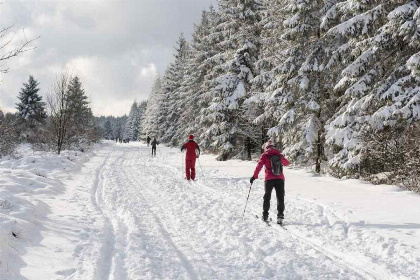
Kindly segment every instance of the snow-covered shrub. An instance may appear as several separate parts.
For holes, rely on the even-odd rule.
[[[360,160],[359,171],[362,177],[376,183],[397,184],[409,190],[420,192],[420,144],[417,139],[420,134],[420,122],[409,124],[403,120],[399,120],[393,125],[384,126],[381,130],[374,129],[370,126],[365,127],[360,134],[360,139],[363,147],[360,152]]]
[[[18,143],[19,131],[16,129],[17,119],[15,115],[9,113],[9,114],[4,115],[0,109],[0,157],[7,155],[13,152],[14,149]]]

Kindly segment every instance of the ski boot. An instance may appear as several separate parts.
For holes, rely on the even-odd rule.
[[[263,213],[265,212],[263,212],[261,217],[264,222],[268,222],[269,221],[268,217],[269,216]]]

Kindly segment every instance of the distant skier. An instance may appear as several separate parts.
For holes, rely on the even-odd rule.
[[[193,135],[189,135],[188,139],[189,139],[181,148],[181,152],[185,150],[187,151],[186,154],[185,160],[186,170],[186,180],[191,180],[189,179],[195,180],[196,173],[195,168],[196,159],[199,157],[200,153],[200,149],[198,144],[193,140],[194,136]]]
[[[151,142],[152,148],[152,157],[155,156],[156,156],[156,149],[158,144],[159,144],[157,140],[155,139],[157,138],[153,138],[153,141]]]
[[[148,148],[151,140],[150,136],[147,136],[146,143],[147,141],[147,146]]]
[[[270,206],[271,194],[274,187],[276,192],[277,202],[277,208],[278,212],[277,221],[278,224],[282,224],[284,217],[284,213],[285,207],[284,203],[285,189],[284,183],[285,179],[282,166],[288,166],[289,162],[274,146],[272,141],[268,140],[264,147],[265,152],[261,156],[253,175],[250,180],[251,185],[257,177],[263,166],[265,166],[265,190],[262,217],[264,221],[268,220]]]

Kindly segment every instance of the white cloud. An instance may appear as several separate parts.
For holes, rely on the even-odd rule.
[[[138,77],[141,82],[145,79],[153,79],[155,76],[156,78],[157,70],[156,66],[152,63],[149,64],[149,65],[145,67],[141,67],[140,73],[139,77]]]
[[[79,76],[90,99],[94,114],[98,115],[105,114],[122,115],[129,112],[133,100],[146,100],[157,71],[162,74],[169,62],[173,60],[173,46],[180,33],[184,32],[187,36],[193,31],[193,22],[198,22],[201,16],[201,10],[212,4],[216,4],[216,0],[94,0],[60,0],[6,0],[0,7],[0,28],[16,22],[15,31],[25,28],[28,38],[42,36],[33,45],[38,48],[34,51],[26,53],[6,63],[11,71],[3,77],[3,82],[0,86],[0,107],[8,111],[13,110],[17,101],[16,97],[23,83],[27,81],[29,75],[33,75],[40,82],[41,94],[45,96],[53,80],[64,70]]]

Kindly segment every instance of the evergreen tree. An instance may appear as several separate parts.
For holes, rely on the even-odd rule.
[[[214,9],[211,6],[209,11],[203,11],[200,24],[195,25],[192,42],[190,44],[189,54],[187,58],[185,69],[184,81],[181,85],[179,92],[183,95],[183,103],[184,105],[179,120],[179,127],[174,137],[180,142],[184,141],[187,135],[194,134],[196,137],[196,141],[200,141],[201,137],[200,124],[200,112],[203,107],[206,106],[205,93],[202,86],[205,80],[205,77],[209,72],[212,66],[209,59],[214,53],[212,44],[208,37],[211,33],[212,21],[215,15]]]
[[[199,129],[198,130],[200,145],[202,148],[217,153],[217,149],[214,144],[215,138],[219,130],[219,125],[217,117],[219,116],[218,112],[211,106],[215,97],[213,88],[216,86],[216,78],[223,74],[223,65],[227,59],[225,51],[228,44],[223,44],[223,42],[228,42],[224,39],[230,34],[224,30],[223,25],[225,21],[222,17],[220,12],[216,12],[211,6],[208,15],[208,24],[209,22],[208,34],[204,35],[203,44],[208,49],[204,50],[205,59],[200,67],[205,72],[203,81],[200,86],[199,90],[203,93],[200,101],[199,102],[200,108],[198,120]]]
[[[93,115],[90,107],[89,106],[88,98],[80,80],[77,76],[70,79],[67,89],[66,97],[67,105],[69,111],[70,119],[71,126],[68,132],[68,145],[76,145],[77,147],[89,142],[88,138],[95,126],[93,119]]]
[[[92,113],[89,105],[88,98],[82,86],[80,79],[76,76],[70,80],[68,88],[68,94],[67,98],[69,103],[69,107],[72,113],[74,123],[79,126],[88,126],[90,121],[92,117]]]
[[[213,83],[215,86],[212,91],[213,98],[208,109],[209,113],[215,116],[219,126],[207,131],[212,132],[214,141],[211,146],[219,152],[218,160],[225,160],[235,155],[238,151],[238,147],[249,132],[248,128],[249,124],[249,120],[244,112],[243,103],[245,99],[251,95],[251,82],[255,75],[254,64],[257,60],[259,49],[259,39],[260,31],[259,26],[261,5],[259,1],[238,1],[228,0],[219,2],[221,21],[215,30],[220,33],[223,39],[218,43],[223,50],[224,63],[221,70],[221,75],[217,76]]]
[[[366,170],[362,165],[371,166],[367,160],[369,152],[377,158],[381,155],[380,146],[365,133],[381,136],[391,143],[409,143],[418,127],[420,116],[420,1],[308,0],[218,0],[218,11],[212,8],[202,14],[201,22],[195,26],[191,42],[186,42],[182,36],[177,43],[175,61],[168,66],[163,77],[153,88],[142,124],[142,130],[159,138],[163,142],[176,145],[189,134],[196,134],[202,148],[218,154],[218,159],[223,160],[239,155],[243,141],[250,141],[257,148],[271,136],[284,147],[283,152],[295,163],[315,167],[316,172],[321,172],[321,167],[329,168],[338,176]],[[402,124],[410,128],[404,130],[403,140],[395,139]],[[417,154],[417,145],[405,149],[411,154]],[[369,172],[378,172],[376,166]]]
[[[147,101],[143,101],[138,104],[138,111],[137,122],[138,138],[139,142],[143,137],[141,135],[143,131],[143,126],[145,122],[147,105],[148,102]]]
[[[141,125],[146,104],[145,102],[139,103],[135,101],[134,101],[131,108],[129,115],[125,124],[124,139],[134,141],[138,141],[140,138],[140,133],[142,128]]]
[[[29,76],[29,80],[28,83],[24,83],[18,97],[20,101],[17,105],[18,115],[28,123],[30,127],[34,127],[36,124],[43,123],[47,116],[45,110],[46,103],[42,101],[42,97],[38,93],[40,89],[38,87],[39,83],[35,80],[33,76]]]
[[[161,79],[159,75],[156,77],[149,97],[142,124],[142,132],[146,135],[155,137],[158,133],[159,128],[157,121],[159,117],[158,115],[161,104]]]
[[[105,139],[109,140],[113,140],[114,136],[113,138],[113,131],[112,126],[110,120],[107,120],[104,127],[105,133],[104,138],[105,136]]]
[[[361,152],[364,145],[360,138],[363,128],[367,126],[379,130],[394,123],[399,118],[411,121],[418,120],[418,102],[417,102],[419,78],[412,71],[410,60],[418,53],[419,47],[415,21],[419,6],[419,1],[409,1],[403,4],[399,1],[389,1],[385,3],[378,1],[357,1],[357,8],[348,1],[334,5],[329,14],[328,20],[324,24],[330,28],[328,33],[347,38],[349,42],[341,48],[339,55],[340,60],[345,62],[345,66],[341,73],[341,78],[335,86],[336,91],[342,92],[340,108],[328,126],[328,142],[334,149],[334,156],[330,161],[331,166],[345,174],[346,170],[356,173],[360,166]],[[338,19],[345,19],[341,23]]]
[[[177,42],[177,46],[175,48],[175,61],[169,65],[162,80],[161,92],[162,102],[160,109],[158,121],[159,127],[158,137],[163,142],[169,143],[173,145],[178,145],[178,139],[175,137],[180,125],[179,120],[181,113],[185,108],[185,105],[183,101],[183,95],[180,91],[182,82],[184,78],[189,47],[187,42],[182,33]]]

